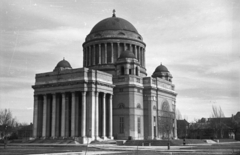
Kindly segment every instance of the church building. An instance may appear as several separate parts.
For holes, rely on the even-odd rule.
[[[143,41],[143,38],[132,24],[126,20],[115,16],[114,10],[112,17],[104,19],[97,23],[86,37],[83,47],[83,68],[79,68],[73,69],[68,61],[64,59],[60,61],[52,71],[43,73],[36,74],[35,83],[32,87],[34,92],[33,138],[56,139],[70,138],[82,143],[90,142],[95,140],[100,141],[112,139],[164,139],[169,137],[175,139],[177,138],[176,112],[176,96],[175,87],[172,81],[172,76],[168,69],[162,64],[157,66],[151,77],[147,77],[145,56],[146,50],[146,45]]]

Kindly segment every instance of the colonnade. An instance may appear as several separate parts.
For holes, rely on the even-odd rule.
[[[37,138],[55,138],[62,137],[60,138],[77,137],[91,137],[92,139],[96,139],[101,138],[106,139],[107,137],[112,138],[112,94],[109,94],[102,92],[86,91],[78,92],[73,91],[73,92],[56,93],[46,94],[34,95],[34,107],[33,130],[33,136]]]
[[[100,44],[96,44],[85,46],[84,49],[84,53],[83,51],[84,57],[83,66],[85,67],[97,65],[102,64],[108,64],[115,63],[118,57],[120,56],[121,52],[122,51],[126,50],[130,50],[133,51],[133,52],[140,63],[141,66],[145,68],[145,48],[141,46],[136,45],[127,43],[98,43]]]

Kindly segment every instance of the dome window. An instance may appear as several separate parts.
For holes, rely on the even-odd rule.
[[[118,33],[119,36],[124,36],[126,35],[122,32]]]
[[[137,73],[135,73],[138,77],[138,67],[137,66],[135,72]]]
[[[102,35],[98,33],[98,34],[93,35],[95,36],[93,37],[98,38],[102,37]]]
[[[139,35],[138,38],[139,40],[143,40],[142,39]]]
[[[121,66],[121,75],[124,75],[124,66]]]

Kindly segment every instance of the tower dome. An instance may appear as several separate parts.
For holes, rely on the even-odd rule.
[[[72,68],[69,62],[67,61],[63,58],[64,59],[59,62],[58,63],[55,68],[54,71],[60,71],[68,69],[72,69]]]
[[[152,73],[152,77],[156,78],[157,77],[163,79],[164,79],[171,82],[172,80],[172,76],[168,69],[167,68],[167,67],[161,64],[155,69],[155,70],[153,74]]]
[[[136,28],[128,21],[122,18],[116,17],[114,9],[112,17],[107,18],[102,20],[95,25],[92,29],[90,33],[86,37],[85,41],[83,44],[83,51],[84,49],[83,55],[84,59],[83,62],[83,66],[93,69],[104,71],[111,74],[115,75],[115,64],[122,52],[123,53],[126,51],[131,51],[131,57],[135,57],[140,63],[140,68],[142,76],[146,76],[145,61],[145,49],[146,45],[143,41],[142,37],[138,32]]]
[[[124,58],[135,58],[136,60],[136,58],[133,52],[129,50],[126,50],[124,51],[120,54],[119,59]]]

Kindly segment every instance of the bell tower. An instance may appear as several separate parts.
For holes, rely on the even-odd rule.
[[[140,65],[139,61],[135,57],[134,53],[128,50],[124,50],[121,54],[117,60],[115,65],[116,71],[113,80],[115,86],[114,91],[113,103],[114,103],[113,107],[114,107],[113,113],[114,121],[113,120],[114,126],[114,136],[117,136],[118,139],[144,139],[143,112],[143,97],[142,92],[143,88],[142,81],[143,75],[140,74]]]

